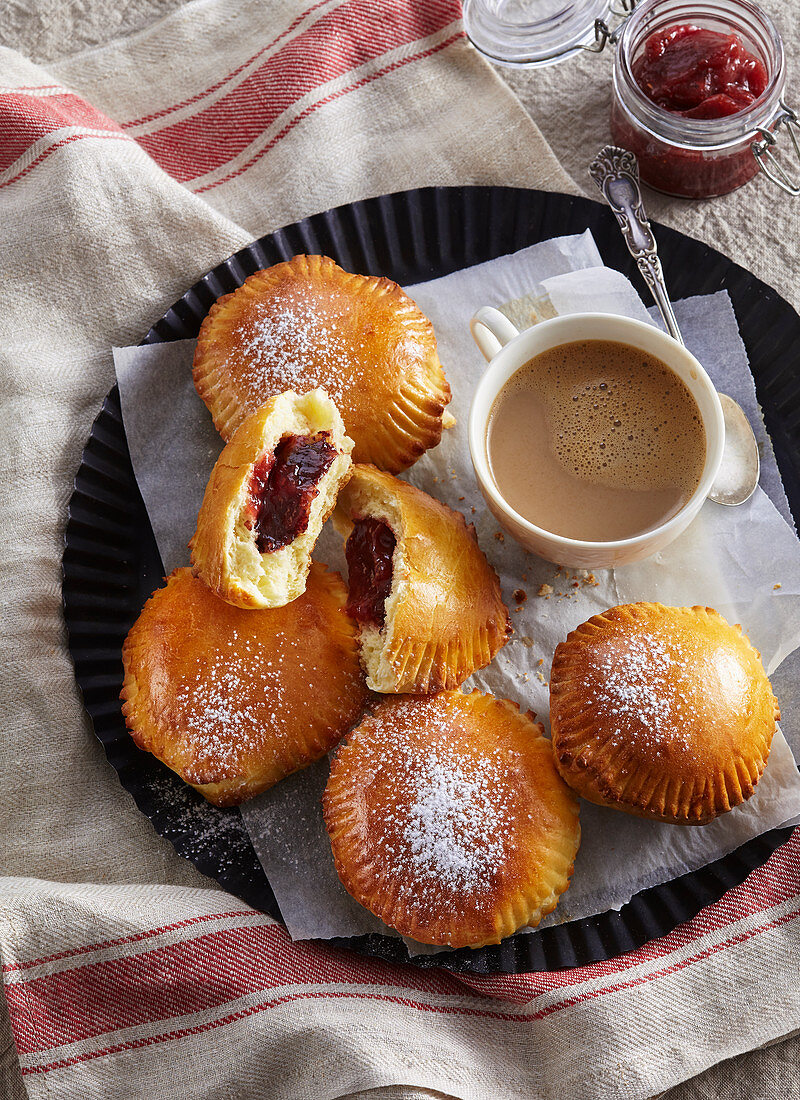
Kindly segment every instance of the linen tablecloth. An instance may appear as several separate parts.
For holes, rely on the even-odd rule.
[[[15,1044],[3,1047],[3,1096],[330,1097],[352,1094],[540,1097],[647,1097],[737,1053],[782,1037],[800,1026],[800,992],[793,963],[800,927],[800,843],[792,841],[740,887],[675,932],[631,956],[569,972],[467,980],[376,963],[318,945],[292,945],[279,926],[218,889],[155,835],[111,771],[82,711],[66,649],[60,609],[60,558],[66,505],[85,436],[113,377],[110,346],[136,341],[192,281],[248,240],[318,210],[370,195],[430,184],[491,183],[575,191],[575,185],[506,87],[467,45],[454,1],[376,4],[358,0],[271,3],[195,0],[160,23],[124,40],[40,67],[11,49],[0,52],[0,329],[3,629],[0,698],[4,743],[0,759],[0,825],[4,875],[0,885],[0,949]]]

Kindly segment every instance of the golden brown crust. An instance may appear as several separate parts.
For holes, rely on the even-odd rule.
[[[346,436],[337,409],[323,391],[316,390],[300,396],[290,391],[273,397],[239,426],[217,461],[208,482],[197,521],[197,530],[190,543],[193,570],[219,597],[239,607],[261,609],[282,606],[302,594],[311,561],[311,554],[321,528],[334,506],[339,489],[350,474],[352,441]],[[263,555],[258,551],[253,523],[254,514],[249,491],[256,463],[266,454],[272,454],[282,438],[288,435],[312,435],[319,431],[327,431],[338,455],[319,481],[317,494],[311,505],[308,528],[288,545]]]
[[[731,626],[712,608],[667,607],[653,602],[617,606],[583,623],[555,650],[550,683],[552,738],[557,767],[568,784],[587,800],[672,824],[704,824],[750,797],[765,767],[779,710],[758,654],[738,626]]]
[[[371,466],[355,465],[350,481],[340,494],[333,522],[346,540],[355,518],[370,515],[385,519],[397,538],[392,592],[386,603],[386,621],[379,638],[366,639],[369,632],[362,628],[362,657],[367,667],[369,686],[375,691],[397,693],[430,693],[459,687],[472,673],[488,664],[504,645],[511,631],[509,613],[503,602],[498,578],[478,545],[474,529],[459,513],[422,491]]]
[[[580,838],[577,800],[556,773],[549,741],[542,736],[542,727],[513,703],[476,692],[466,696],[457,690],[431,697],[409,696],[387,698],[377,703],[337,751],[323,799],[323,811],[337,871],[348,893],[392,928],[421,942],[456,947],[496,943],[523,926],[538,924],[567,888]]]
[[[301,255],[250,276],[240,289],[217,300],[202,324],[193,361],[196,389],[209,408],[217,428],[227,440],[243,420],[274,393],[292,389],[301,392],[317,387],[325,389],[340,410],[348,435],[355,441],[354,461],[369,462],[396,473],[413,464],[425,451],[439,442],[450,391],[438,358],[433,327],[402,289],[388,279],[348,274],[327,257]]]
[[[289,605],[274,610],[244,611],[217,598],[188,568],[176,569],[146,604],[123,645],[124,682],[121,695],[126,723],[136,744],[157,757],[216,806],[237,805],[324,755],[360,717],[368,696],[359,667],[354,626],[344,612],[345,590],[341,577],[313,563],[305,593]]]

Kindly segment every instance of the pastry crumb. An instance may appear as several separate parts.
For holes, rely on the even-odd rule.
[[[522,644],[529,648],[534,645],[533,639],[529,635],[519,637]]]
[[[598,586],[599,582],[593,573],[584,569],[579,569],[572,573],[572,587],[576,588],[588,586]]]
[[[544,662],[544,658],[540,658],[537,662],[537,666],[541,666]]]
[[[458,498],[459,502],[462,502],[466,499],[464,498],[466,497],[462,496]],[[473,510],[474,512],[474,509]]]
[[[495,540],[504,543],[504,534],[498,530],[494,535]]]
[[[546,583],[542,583],[539,588],[537,594],[539,596],[548,596],[553,593],[554,590],[552,585]]]
[[[775,583],[773,586],[773,590],[777,590],[782,588],[782,584],[780,583]]]
[[[513,591],[513,598],[518,605],[523,604],[527,599],[527,592],[520,588]]]

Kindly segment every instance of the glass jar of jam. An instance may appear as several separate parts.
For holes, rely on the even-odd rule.
[[[774,168],[777,163],[771,152],[775,131],[785,122],[792,133],[796,120],[782,102],[786,77],[784,51],[779,33],[768,16],[749,0],[710,0],[691,4],[680,0],[644,0],[616,33],[611,129],[614,142],[636,154],[642,180],[655,189],[676,196],[702,198],[725,194],[746,183],[758,172],[765,156]]]

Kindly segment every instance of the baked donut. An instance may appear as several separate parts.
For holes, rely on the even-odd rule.
[[[380,700],[336,751],[323,799],[323,811],[337,871],[348,893],[392,928],[423,943],[461,947],[496,943],[523,926],[534,926],[552,909],[568,886],[580,838],[578,801],[556,773],[549,741],[543,737],[542,727],[513,703],[477,692],[467,695],[454,690],[431,697],[406,696]]]
[[[223,450],[211,474],[198,517],[196,533],[190,543],[193,571],[221,598],[242,608],[269,608],[281,606],[297,598],[304,589],[312,552],[322,526],[333,508],[340,487],[350,473],[352,442],[346,435],[336,407],[321,389],[300,396],[290,391],[270,398],[265,405],[242,423]]]
[[[238,290],[218,299],[201,325],[192,370],[198,393],[209,408],[218,431],[227,441],[242,421],[274,394],[291,389],[301,393],[320,386],[338,406],[348,435],[355,441],[354,461],[369,462],[396,473],[408,467],[440,440],[450,391],[437,355],[433,326],[398,285],[388,279],[349,274],[327,257],[301,255],[250,276]]]
[[[334,525],[346,541],[349,582],[348,613],[360,623],[361,653],[370,689],[386,693],[431,693],[460,686],[473,672],[491,662],[510,634],[510,617],[503,602],[498,578],[478,545],[473,526],[467,526],[463,516],[422,491],[371,466],[354,465],[352,477],[339,496],[333,516]]]
[[[555,650],[550,682],[552,740],[558,772],[575,791],[591,802],[672,824],[703,824],[751,797],[766,764],[779,710],[758,654],[738,625],[731,627],[715,609],[699,607],[670,607],[655,603],[637,603],[612,608],[580,625]]]
[[[154,755],[216,806],[234,806],[270,787],[280,779],[322,757],[360,717],[368,696],[359,667],[355,629],[343,609],[347,592],[339,575],[316,563],[311,566],[305,593],[283,608],[245,611],[220,599],[187,568],[176,569],[147,602],[123,645],[123,715],[136,745]]]

